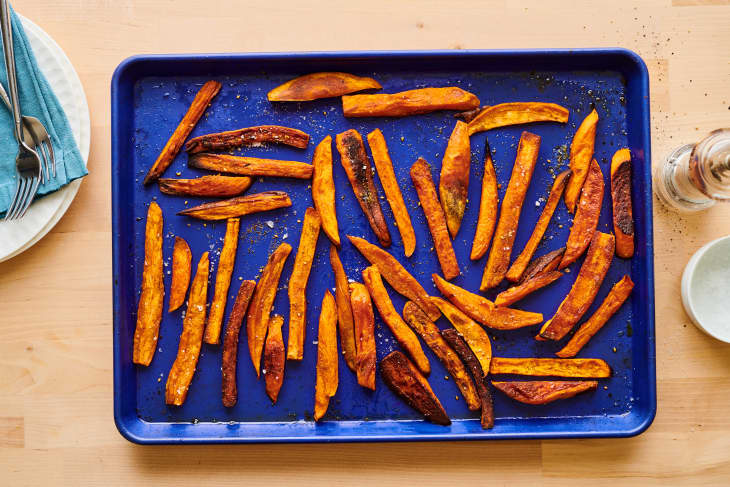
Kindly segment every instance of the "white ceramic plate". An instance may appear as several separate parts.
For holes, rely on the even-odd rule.
[[[20,16],[27,36],[41,70],[52,87],[65,112],[85,164],[87,164],[90,144],[90,119],[89,110],[82,84],[67,56],[54,40],[38,26],[24,17]],[[7,222],[0,220],[0,262],[16,256],[31,247],[49,232],[65,213],[78,192],[82,180],[78,179],[61,189],[34,202],[23,219]]]

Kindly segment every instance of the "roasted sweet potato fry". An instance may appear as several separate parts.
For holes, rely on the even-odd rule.
[[[481,402],[476,389],[464,365],[456,354],[443,338],[438,328],[414,302],[408,301],[405,305],[403,311],[404,319],[411,327],[424,341],[444,365],[453,378],[460,390],[469,409],[473,411],[481,408]]]
[[[267,337],[266,337],[263,361],[263,371],[264,375],[266,392],[274,405],[277,400],[279,392],[283,383],[286,358],[286,352],[284,346],[282,334],[283,317],[279,315],[274,315],[269,320]]]
[[[478,219],[470,256],[470,260],[478,260],[486,254],[492,237],[497,219],[498,209],[498,190],[496,174],[492,160],[491,151],[488,141],[485,141],[485,152],[484,169]]]
[[[367,156],[361,135],[354,128],[336,135],[336,145],[341,157],[341,163],[346,173],[359,204],[381,245],[387,248],[391,243],[391,237],[380,204],[376,188],[374,184],[370,160]]]
[[[368,261],[373,265],[377,267],[381,274],[386,280],[397,292],[415,303],[425,311],[431,320],[437,320],[441,315],[438,309],[429,299],[429,297],[425,290],[415,278],[391,255],[387,252],[361,238],[352,236],[348,236],[349,240]]]
[[[501,307],[496,308],[492,302],[480,295],[475,294],[448,282],[436,274],[432,274],[433,281],[441,293],[453,304],[465,314],[483,325],[494,329],[509,330],[521,328],[541,323],[543,319],[543,314]]]
[[[558,266],[566,249],[564,247],[557,249],[532,260],[523,273],[519,282],[524,282],[534,277],[539,274],[549,272],[555,270]]]
[[[254,280],[244,280],[241,284],[231,312],[227,322],[224,338],[222,354],[222,401],[224,406],[229,407],[233,407],[237,401],[237,361],[240,329],[256,284]]]
[[[316,146],[313,158],[312,198],[315,207],[320,216],[322,229],[334,245],[340,247],[340,241],[335,203],[335,187],[334,183],[332,161],[331,136],[328,135]]]
[[[280,277],[286,260],[292,249],[288,243],[282,243],[269,257],[268,261],[262,272],[253,295],[247,314],[247,336],[250,355],[257,377],[259,377],[262,352],[271,311],[277,290]]]
[[[566,250],[559,265],[559,269],[563,269],[575,261],[583,254],[590,244],[598,224],[604,191],[604,184],[602,172],[597,162],[593,159],[588,176],[585,181],[578,206],[566,245]]]
[[[343,266],[340,260],[336,246],[331,246],[329,256],[331,265],[335,278],[335,298],[337,306],[338,320],[338,325],[342,349],[346,363],[352,371],[356,371],[356,357],[357,353],[356,348],[354,323],[353,318],[353,312],[350,300],[348,280]]]
[[[376,306],[380,315],[393,334],[400,346],[411,356],[421,372],[425,375],[430,374],[430,364],[422,349],[417,337],[404,321],[395,309],[390,299],[384,286],[378,269],[373,265],[363,270],[363,278],[370,295]]]
[[[266,143],[276,143],[302,149],[307,147],[309,140],[309,135],[302,131],[292,128],[274,125],[261,125],[217,133],[208,134],[190,139],[185,146],[185,150],[189,153],[230,151],[237,148],[247,146],[256,146]]]
[[[157,347],[164,297],[162,241],[163,219],[162,210],[156,202],[152,201],[148,209],[145,230],[145,255],[140,298],[138,303],[137,320],[133,343],[133,363],[148,366],[151,362]]]
[[[439,183],[439,191],[440,199],[445,215],[448,228],[452,238],[455,238],[459,230],[465,209],[467,200],[471,159],[471,150],[467,124],[458,120],[450,137],[443,157]]]
[[[202,344],[205,322],[209,265],[208,252],[204,252],[198,264],[191,288],[186,312],[183,322],[183,327],[179,342],[178,352],[167,379],[165,396],[166,404],[180,406],[185,402],[189,387],[195,372]]]
[[[250,157],[236,156],[225,154],[197,153],[189,156],[188,161],[189,167],[245,176],[255,176],[284,177],[302,179],[308,179],[312,177],[313,169],[312,165],[301,162]]]
[[[360,283],[351,283],[349,287],[350,291],[350,299],[354,322],[357,354],[356,359],[356,368],[358,384],[375,391],[376,347],[374,332],[374,316],[371,299],[366,286]]]
[[[178,212],[178,215],[187,216],[203,220],[221,220],[243,216],[249,214],[277,209],[291,206],[291,201],[287,193],[279,191],[267,191],[259,193],[237,197],[225,200],[204,204]]]
[[[567,123],[569,114],[568,109],[554,103],[532,102],[511,102],[490,106],[480,112],[469,124],[469,135],[499,127],[537,122],[552,122]]]
[[[425,378],[407,357],[401,351],[393,351],[381,360],[381,374],[385,383],[397,394],[401,397],[412,407],[421,413],[425,419],[436,424],[445,425],[450,425],[451,421]]]
[[[529,262],[542,239],[552,218],[554,212],[562,196],[565,186],[570,174],[570,170],[566,170],[558,175],[553,184],[542,212],[528,241],[523,250],[514,262],[506,274],[506,278],[512,282],[519,282]]]
[[[540,274],[528,280],[511,287],[500,293],[496,296],[494,304],[498,307],[508,306],[522,299],[533,292],[550,284],[560,278],[564,274],[559,271],[553,271]]]
[[[590,248],[577,277],[569,293],[560,305],[553,318],[546,322],[540,332],[542,338],[554,340],[560,340],[569,332],[585,313],[592,303],[601,285],[612,260],[614,251],[614,239],[613,235],[599,232],[595,232]]]
[[[613,224],[616,241],[616,254],[622,258],[631,258],[634,253],[634,226],[631,191],[631,155],[629,149],[625,148],[617,151],[612,158],[610,173],[611,177],[611,189],[613,216]]]
[[[556,353],[557,357],[568,358],[574,357],[585,345],[605,324],[619,309],[628,298],[634,286],[634,284],[629,276],[625,275],[620,281],[615,284],[600,306],[587,321],[583,323],[563,349]]]
[[[185,141],[194,128],[212,100],[217,95],[221,88],[221,84],[216,81],[208,81],[201,87],[188,110],[173,133],[144,179],[144,184],[147,185],[159,178],[175,158],[182,147]]]
[[[567,208],[572,213],[574,212],[580,196],[583,185],[588,175],[593,157],[595,144],[596,129],[599,118],[594,108],[586,117],[577,130],[572,141],[570,151],[570,168],[572,172],[570,179],[565,189],[564,196]]]
[[[446,217],[437,196],[429,165],[424,159],[420,158],[411,166],[410,174],[428,224],[442,272],[447,280],[458,276],[460,272],[447,226]]]
[[[391,94],[350,95],[342,97],[343,112],[345,117],[374,117],[378,116],[391,117],[399,117],[433,112],[439,110],[457,110],[461,111],[473,109],[480,106],[479,99],[473,94],[457,87],[444,87],[440,88],[422,88]]]
[[[178,179],[160,178],[158,182],[160,190],[163,194],[183,196],[210,197],[231,197],[236,196],[246,191],[251,185],[253,181],[248,177],[211,175],[192,179]]]
[[[214,296],[210,306],[208,321],[205,332],[204,341],[209,344],[218,344],[220,336],[230,283],[235,261],[239,235],[240,221],[238,218],[232,218],[227,220],[226,232],[223,247],[221,251],[217,269],[214,290]]]
[[[526,404],[535,405],[543,405],[557,400],[570,398],[582,392],[596,389],[598,385],[597,381],[593,380],[591,381],[524,381],[502,382],[491,381],[493,386],[504,393],[509,397],[515,400]]]
[[[335,395],[338,387],[338,365],[337,332],[336,326],[337,316],[336,303],[331,293],[327,291],[324,296],[321,307],[318,329],[318,352],[316,370],[314,417],[315,421],[319,421],[327,411],[330,398]]]
[[[495,375],[504,374],[535,376],[546,376],[588,378],[606,378],[611,376],[611,369],[605,361],[600,359],[523,358],[507,358],[493,357],[490,369],[490,373]]]
[[[519,142],[516,159],[507,189],[501,205],[500,214],[490,252],[480,287],[480,290],[485,291],[498,285],[504,278],[508,268],[522,207],[526,193],[530,183],[538,155],[541,140],[539,136],[527,132],[523,132]]]
[[[191,270],[192,254],[189,246],[185,240],[180,237],[176,236],[173,250],[172,267],[172,276],[170,288],[170,297],[168,307],[168,312],[175,311],[184,303],[189,285],[191,274]]]
[[[395,223],[400,233],[403,243],[405,256],[410,257],[413,253],[415,249],[416,241],[415,233],[400,188],[396,179],[392,163],[385,140],[380,129],[376,129],[367,135],[367,139],[370,147],[377,171],[387,199],[389,203],[395,219]]]
[[[476,356],[484,370],[489,370],[489,366],[492,356],[491,343],[489,337],[482,327],[457,308],[447,301],[437,297],[430,298],[439,308],[444,315],[464,338],[467,343]]]
[[[316,209],[309,207],[305,212],[299,244],[288,286],[288,293],[290,305],[287,359],[294,360],[302,360],[306,326],[306,319],[307,299],[306,290],[320,230],[320,218]]]
[[[305,75],[295,78],[275,88],[268,93],[267,97],[269,101],[308,101],[325,98],[336,97],[355,92],[370,89],[378,89],[382,86],[374,79],[367,77],[361,77],[341,72],[319,72]]]
[[[490,107],[488,106],[483,106],[471,110],[467,110],[462,112],[458,112],[454,114],[454,118],[461,120],[468,124],[475,118],[483,111]]]

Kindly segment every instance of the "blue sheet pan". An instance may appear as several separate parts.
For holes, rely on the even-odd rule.
[[[135,443],[281,442],[616,437],[637,435],[648,427],[655,414],[654,296],[648,74],[639,56],[623,49],[592,50],[383,52],[141,56],[125,60],[112,79],[112,193],[114,292],[114,415],[119,432]],[[421,208],[409,177],[409,167],[421,155],[431,164],[436,182],[447,140],[456,121],[450,111],[403,118],[344,119],[339,98],[302,103],[269,103],[265,95],[270,89],[296,76],[317,71],[343,71],[377,78],[386,93],[421,87],[455,85],[475,93],[485,105],[511,101],[552,101],[570,108],[569,124],[544,123],[498,129],[472,136],[472,164],[468,206],[454,245],[462,273],[453,283],[477,291],[486,257],[474,263],[468,259],[478,212],[485,141],[488,135],[503,196],[515,157],[518,138],[524,129],[542,136],[539,159],[522,212],[513,257],[523,248],[539,215],[554,174],[567,167],[570,142],[577,127],[594,103],[600,115],[595,152],[608,187],[598,229],[612,233],[609,170],[611,155],[620,147],[630,147],[633,160],[633,201],[637,240],[635,257],[629,261],[615,258],[588,317],[620,276],[628,273],[637,285],[630,299],[578,356],[606,359],[614,371],[611,378],[599,381],[598,390],[544,406],[526,406],[495,391],[495,429],[482,431],[477,414],[468,411],[453,381],[430,350],[425,350],[433,369],[429,381],[454,423],[448,428],[427,423],[384,385],[378,372],[376,392],[363,389],[341,359],[339,389],[321,423],[312,422],[318,312],[324,292],[335,285],[327,256],[329,240],[321,233],[308,288],[307,332],[303,362],[287,362],[284,383],[276,406],[272,406],[253,371],[243,333],[239,356],[239,403],[229,410],[221,405],[221,347],[205,345],[184,407],[167,407],[164,401],[165,382],[177,350],[184,308],[168,314],[166,296],[158,350],[149,368],[131,364],[131,349],[142,272],[145,218],[149,202],[155,198],[164,212],[165,287],[169,290],[173,236],[180,235],[190,243],[195,263],[203,251],[211,251],[211,288],[226,223],[205,223],[175,213],[202,200],[162,195],[156,185],[142,186],[144,176],[204,81],[218,79],[224,86],[191,136],[261,124],[277,124],[301,129],[312,136],[307,150],[273,146],[243,149],[247,155],[311,162],[314,147],[322,138],[355,127],[363,136],[376,127],[383,131],[417,235],[417,251],[407,260],[388,204],[382,202],[394,243],[389,251],[415,275],[430,294],[438,295],[429,275],[440,270]],[[243,217],[237,258],[226,313],[230,312],[240,279],[256,279],[272,250],[285,240],[295,248],[286,264],[273,312],[288,316],[287,286],[305,209],[312,204],[309,181],[258,177],[249,192],[279,189],[291,194],[293,207]],[[350,278],[360,280],[366,262],[344,236],[355,235],[377,242],[353,195],[335,149],[334,170],[344,269]],[[533,340],[538,326],[516,331],[490,331],[495,357],[551,357],[562,346]],[[552,316],[574,280],[582,259],[570,267],[570,274],[514,306]],[[564,245],[572,219],[561,202],[536,256]],[[375,317],[378,359],[396,348],[395,339],[379,317]],[[204,173],[186,166],[186,154],[180,154],[164,176],[196,177]],[[405,301],[390,289],[397,310]]]

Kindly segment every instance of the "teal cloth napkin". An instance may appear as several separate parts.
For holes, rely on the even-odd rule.
[[[36,117],[42,122],[50,136],[56,161],[56,176],[38,188],[38,196],[45,195],[56,191],[76,179],[83,177],[88,173],[63,109],[45,77],[39,68],[18,16],[12,11],[12,25],[20,103],[22,114]],[[15,167],[15,160],[18,150],[18,146],[14,136],[12,116],[0,100],[0,216],[5,214],[10,204],[16,188],[17,178]],[[7,74],[1,52],[0,55],[0,80],[8,91]]]

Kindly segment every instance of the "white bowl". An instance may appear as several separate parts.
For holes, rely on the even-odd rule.
[[[730,343],[730,235],[710,242],[702,247],[691,257],[684,270],[681,283],[681,294],[684,307],[688,315],[696,326],[709,335],[726,343]]]

